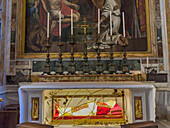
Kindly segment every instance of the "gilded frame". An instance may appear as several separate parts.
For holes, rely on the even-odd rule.
[[[21,58],[26,59],[31,58],[29,59],[40,58],[46,58],[46,53],[25,53],[25,39],[26,21],[26,13],[25,15],[26,9],[26,0],[17,0],[17,5],[18,3],[17,10],[17,32],[16,36],[17,46],[17,52],[16,56],[19,60]],[[147,42],[148,50],[146,51],[141,51],[127,52],[127,56],[130,57],[142,57],[153,56],[157,56],[157,52],[156,37],[155,18],[155,4],[154,0],[146,0],[146,11],[147,29]],[[77,58],[83,58],[84,56],[82,52],[80,53],[75,53],[74,57]],[[97,57],[97,54],[93,52],[92,54],[92,52],[88,54],[89,59],[90,58],[94,58]],[[101,52],[101,57],[109,57],[111,53],[107,52],[103,52],[102,54]],[[122,52],[117,52],[113,55],[116,57],[121,57],[123,56]],[[58,57],[58,53],[51,53],[50,56],[52,58],[56,58]],[[71,54],[67,53],[63,53],[63,58],[69,58]]]

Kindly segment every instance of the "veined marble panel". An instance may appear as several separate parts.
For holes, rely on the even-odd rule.
[[[129,70],[132,71],[141,70],[140,64],[140,60],[138,59],[134,59],[132,60],[128,60],[127,62],[129,66]],[[45,61],[33,61],[32,66],[33,69],[31,70],[34,72],[43,72],[45,64]],[[75,60],[76,66],[76,71],[82,71],[82,69],[84,61],[82,60]],[[95,71],[96,67],[96,62],[98,61],[94,60],[89,60],[88,62],[90,69],[90,71]],[[122,70],[122,60],[115,60],[114,63],[116,66],[116,70],[118,71]],[[101,62],[103,63],[103,67],[104,71],[108,71],[109,65],[108,67],[109,63],[109,60],[102,60]],[[64,69],[64,71],[68,71],[68,66],[69,68],[70,61],[63,61]],[[55,71],[56,65],[59,62],[55,61],[51,61],[51,71]]]

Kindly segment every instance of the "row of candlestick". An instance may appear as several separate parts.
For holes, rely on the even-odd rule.
[[[111,27],[113,27],[112,23],[113,25],[112,16],[112,12],[110,9],[110,33],[111,37],[113,32],[112,30],[114,29]],[[100,9],[98,9],[98,34],[100,34],[100,25],[101,24],[100,17]],[[122,12],[123,27],[123,35],[125,38],[125,19],[124,12]],[[47,17],[47,38],[49,38],[49,21],[50,17],[49,19],[50,15],[48,12]],[[59,36],[61,36],[61,20],[62,22],[61,17],[61,11],[59,11]],[[73,11],[71,8],[71,35],[73,35]]]
[[[74,45],[77,44],[73,42],[73,39],[70,43],[71,47],[70,56],[71,54],[69,66],[67,69],[69,74],[76,74],[76,65],[74,61]],[[103,62],[102,64],[101,61],[101,55],[100,48],[101,42],[97,41],[96,44],[98,47],[96,55],[97,53],[96,61],[97,59],[96,68],[96,74],[103,74],[104,72]],[[56,72],[55,74],[63,75],[65,71],[64,70],[63,71],[64,67],[62,60],[62,51],[61,49],[63,45],[64,44],[60,43],[57,45],[59,48],[59,53],[58,62],[59,62],[56,66]],[[113,45],[116,45],[112,43],[108,45],[110,45],[110,56],[109,71],[108,69],[109,74],[117,73],[115,63],[114,65],[113,49]],[[82,70],[83,74],[90,74],[90,69],[88,61],[87,53],[87,49],[86,45],[84,45],[84,58]],[[46,63],[44,69],[43,75],[48,74],[46,75],[51,75],[50,62],[50,55],[49,50],[51,46],[50,47],[49,42],[47,46],[46,45],[47,50],[47,54]],[[124,55],[123,53],[124,59],[123,57],[122,72],[123,74],[128,73],[129,73],[129,67],[127,63],[126,52],[126,46],[124,46]],[[86,44],[85,42],[83,43]]]

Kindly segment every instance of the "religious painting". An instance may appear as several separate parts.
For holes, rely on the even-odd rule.
[[[135,112],[135,120],[142,120],[143,119],[143,115],[142,104],[142,97],[139,97],[135,96],[134,98]]]
[[[151,6],[154,6],[153,1],[145,0],[83,0],[26,0],[18,2],[25,6],[24,10],[20,8],[22,12],[17,12],[25,17],[22,22],[24,29],[20,26],[19,35],[22,30],[23,34],[24,34],[22,42],[18,47],[21,45],[21,52],[17,52],[21,55],[22,53],[29,57],[29,55],[36,55],[40,57],[46,54],[39,54],[46,52],[47,36],[47,30],[50,36],[49,38],[51,47],[50,52],[52,55],[52,57],[57,56],[59,49],[57,45],[59,41],[64,45],[62,48],[63,56],[68,57],[71,49],[70,42],[74,42],[75,57],[79,57],[82,58],[84,50],[87,48],[89,58],[90,57],[95,57],[98,46],[95,42],[99,41],[101,42],[100,49],[103,57],[109,57],[110,47],[110,43],[115,44],[113,49],[117,56],[121,56],[121,52],[123,51],[122,42],[122,38],[125,37],[128,41],[127,51],[129,52],[128,56],[149,56],[154,55],[154,48],[150,46],[155,43],[154,36],[154,30],[150,23],[155,21],[152,19],[153,13]],[[61,10],[61,19],[60,21],[59,14]],[[49,29],[46,28],[49,21]],[[49,19],[46,17],[49,12]],[[84,46],[85,42],[87,47]],[[73,13],[71,15],[71,9]]]
[[[34,98],[30,99],[32,100],[31,104],[32,102],[32,106],[31,113],[32,121],[36,121],[39,120],[39,98],[37,97],[38,98]]]

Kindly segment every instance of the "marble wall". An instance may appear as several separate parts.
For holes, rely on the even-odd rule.
[[[5,52],[5,36],[6,28],[5,30],[6,24],[6,1],[4,0],[0,3],[2,3],[2,7],[1,18],[1,29],[2,33],[1,37],[2,35],[1,40],[1,52],[0,56],[1,54],[0,60],[1,58],[0,63],[0,84],[3,85],[5,81],[4,78],[5,73],[4,75],[5,71],[4,70],[4,66]]]
[[[164,91],[166,90],[159,90],[161,91],[157,91],[156,94],[156,118],[159,119],[166,119],[170,120],[170,90]]]

